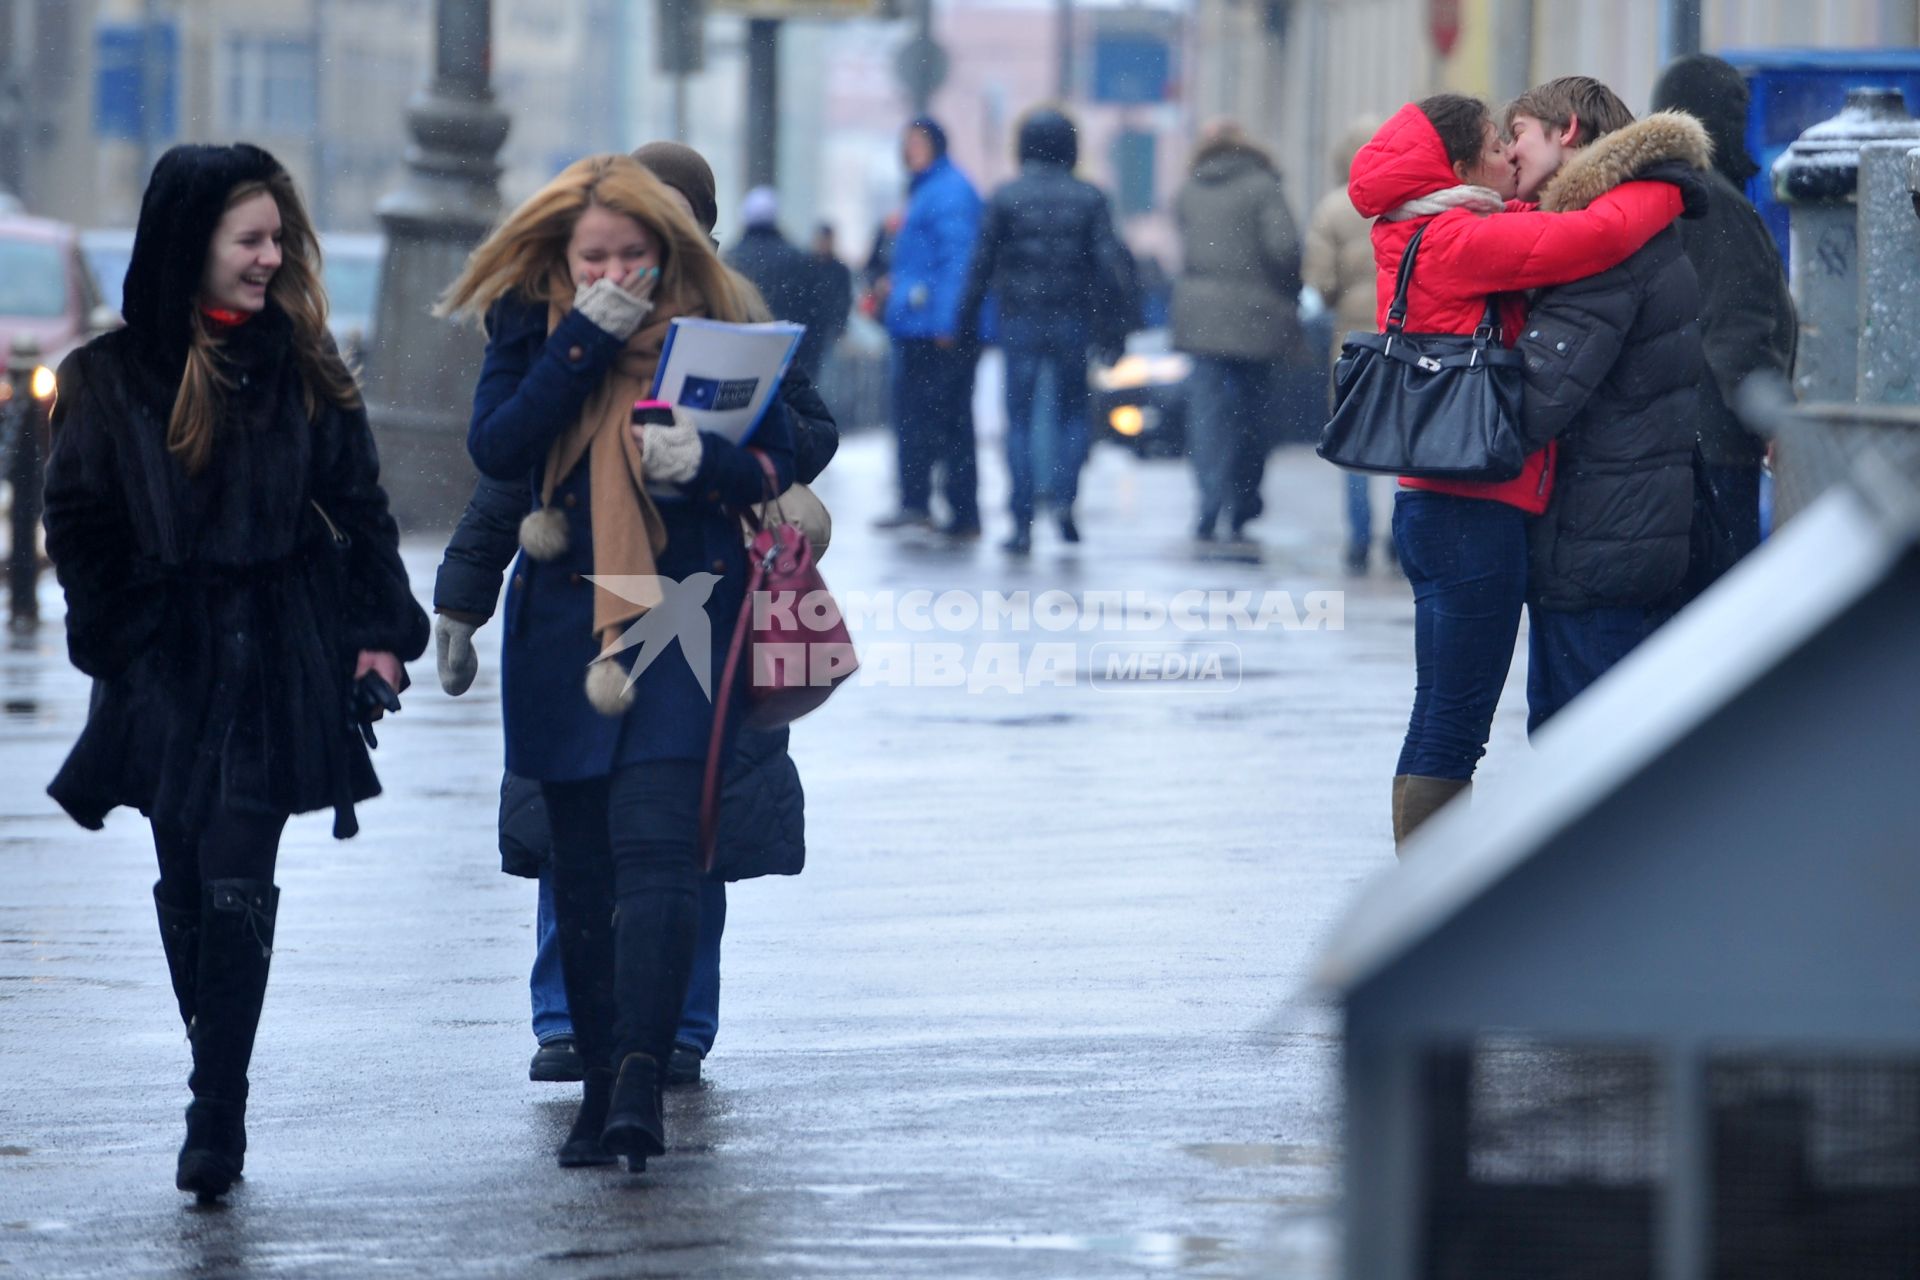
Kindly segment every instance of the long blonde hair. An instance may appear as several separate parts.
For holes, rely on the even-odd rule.
[[[437,315],[483,320],[490,307],[509,295],[570,309],[574,290],[566,268],[566,250],[578,218],[593,204],[630,217],[647,230],[659,246],[660,282],[652,296],[657,308],[667,314],[699,315],[735,323],[770,319],[766,305],[752,284],[720,262],[709,241],[653,173],[624,153],[593,155],[573,163],[512,212],[472,254],[435,309]]]
[[[282,222],[282,262],[269,283],[268,296],[291,320],[293,349],[308,418],[316,417],[325,403],[348,409],[361,403],[358,386],[334,347],[327,326],[328,304],[320,278],[321,255],[315,231],[289,174],[282,170],[266,179],[240,182],[228,193],[224,210],[263,193],[274,197]],[[191,311],[191,338],[181,383],[168,421],[167,448],[191,475],[203,471],[211,458],[214,438],[231,385],[220,340],[196,304]]]

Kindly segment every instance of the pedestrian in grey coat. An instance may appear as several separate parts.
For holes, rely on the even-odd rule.
[[[1190,446],[1200,493],[1197,538],[1211,542],[1221,515],[1227,515],[1236,541],[1261,510],[1260,486],[1267,450],[1273,391],[1280,362],[1296,357],[1300,344],[1297,310],[1301,281],[1301,243],[1276,164],[1232,121],[1218,121],[1208,127],[1193,160],[1190,176],[1176,197],[1174,212],[1183,247],[1183,266],[1173,290],[1173,342],[1196,359],[1188,384]]]

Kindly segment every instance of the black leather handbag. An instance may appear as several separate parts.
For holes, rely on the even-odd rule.
[[[1519,428],[1522,399],[1523,356],[1502,346],[1492,296],[1473,335],[1406,334],[1407,297],[1424,226],[1411,238],[1402,259],[1384,333],[1347,335],[1335,370],[1334,411],[1322,434],[1316,453],[1339,467],[1357,472],[1427,479],[1492,482],[1510,480],[1521,473],[1528,452]]]

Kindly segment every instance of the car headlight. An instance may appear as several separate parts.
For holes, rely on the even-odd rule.
[[[54,370],[45,365],[39,365],[32,372],[30,385],[31,395],[38,400],[47,400],[53,397],[57,389],[57,382]]]
[[[1130,438],[1139,436],[1145,429],[1145,416],[1142,408],[1136,405],[1121,405],[1112,409],[1109,414],[1109,422],[1112,429],[1121,436]]]

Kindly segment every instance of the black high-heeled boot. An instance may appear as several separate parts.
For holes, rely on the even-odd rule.
[[[219,878],[203,885],[196,1006],[191,1032],[194,1066],[189,1082],[194,1099],[187,1111],[187,1135],[177,1161],[176,1186],[206,1202],[220,1198],[242,1176],[246,1146],[244,1119],[248,1090],[247,1074],[269,971],[279,889],[264,881]]]
[[[613,1072],[603,1070],[589,1070],[583,1078],[583,1091],[581,1104],[569,1133],[558,1153],[557,1162],[561,1168],[604,1166],[617,1163],[620,1157],[606,1148],[602,1141],[602,1132],[606,1125],[613,1088]]]
[[[629,1053],[622,1061],[614,1086],[606,1122],[600,1137],[602,1147],[609,1153],[626,1156],[629,1172],[644,1172],[646,1158],[665,1154],[664,1125],[661,1101],[661,1073],[658,1061],[649,1054]]]
[[[170,905],[162,896],[163,882],[156,882],[153,890],[157,916],[172,988],[184,1026],[190,1028],[195,1014],[201,912],[197,902],[191,909]]]
[[[202,1204],[220,1199],[241,1177],[246,1143],[244,1124],[245,1102],[196,1097],[186,1109],[186,1137],[177,1159],[176,1188],[194,1193]]]

